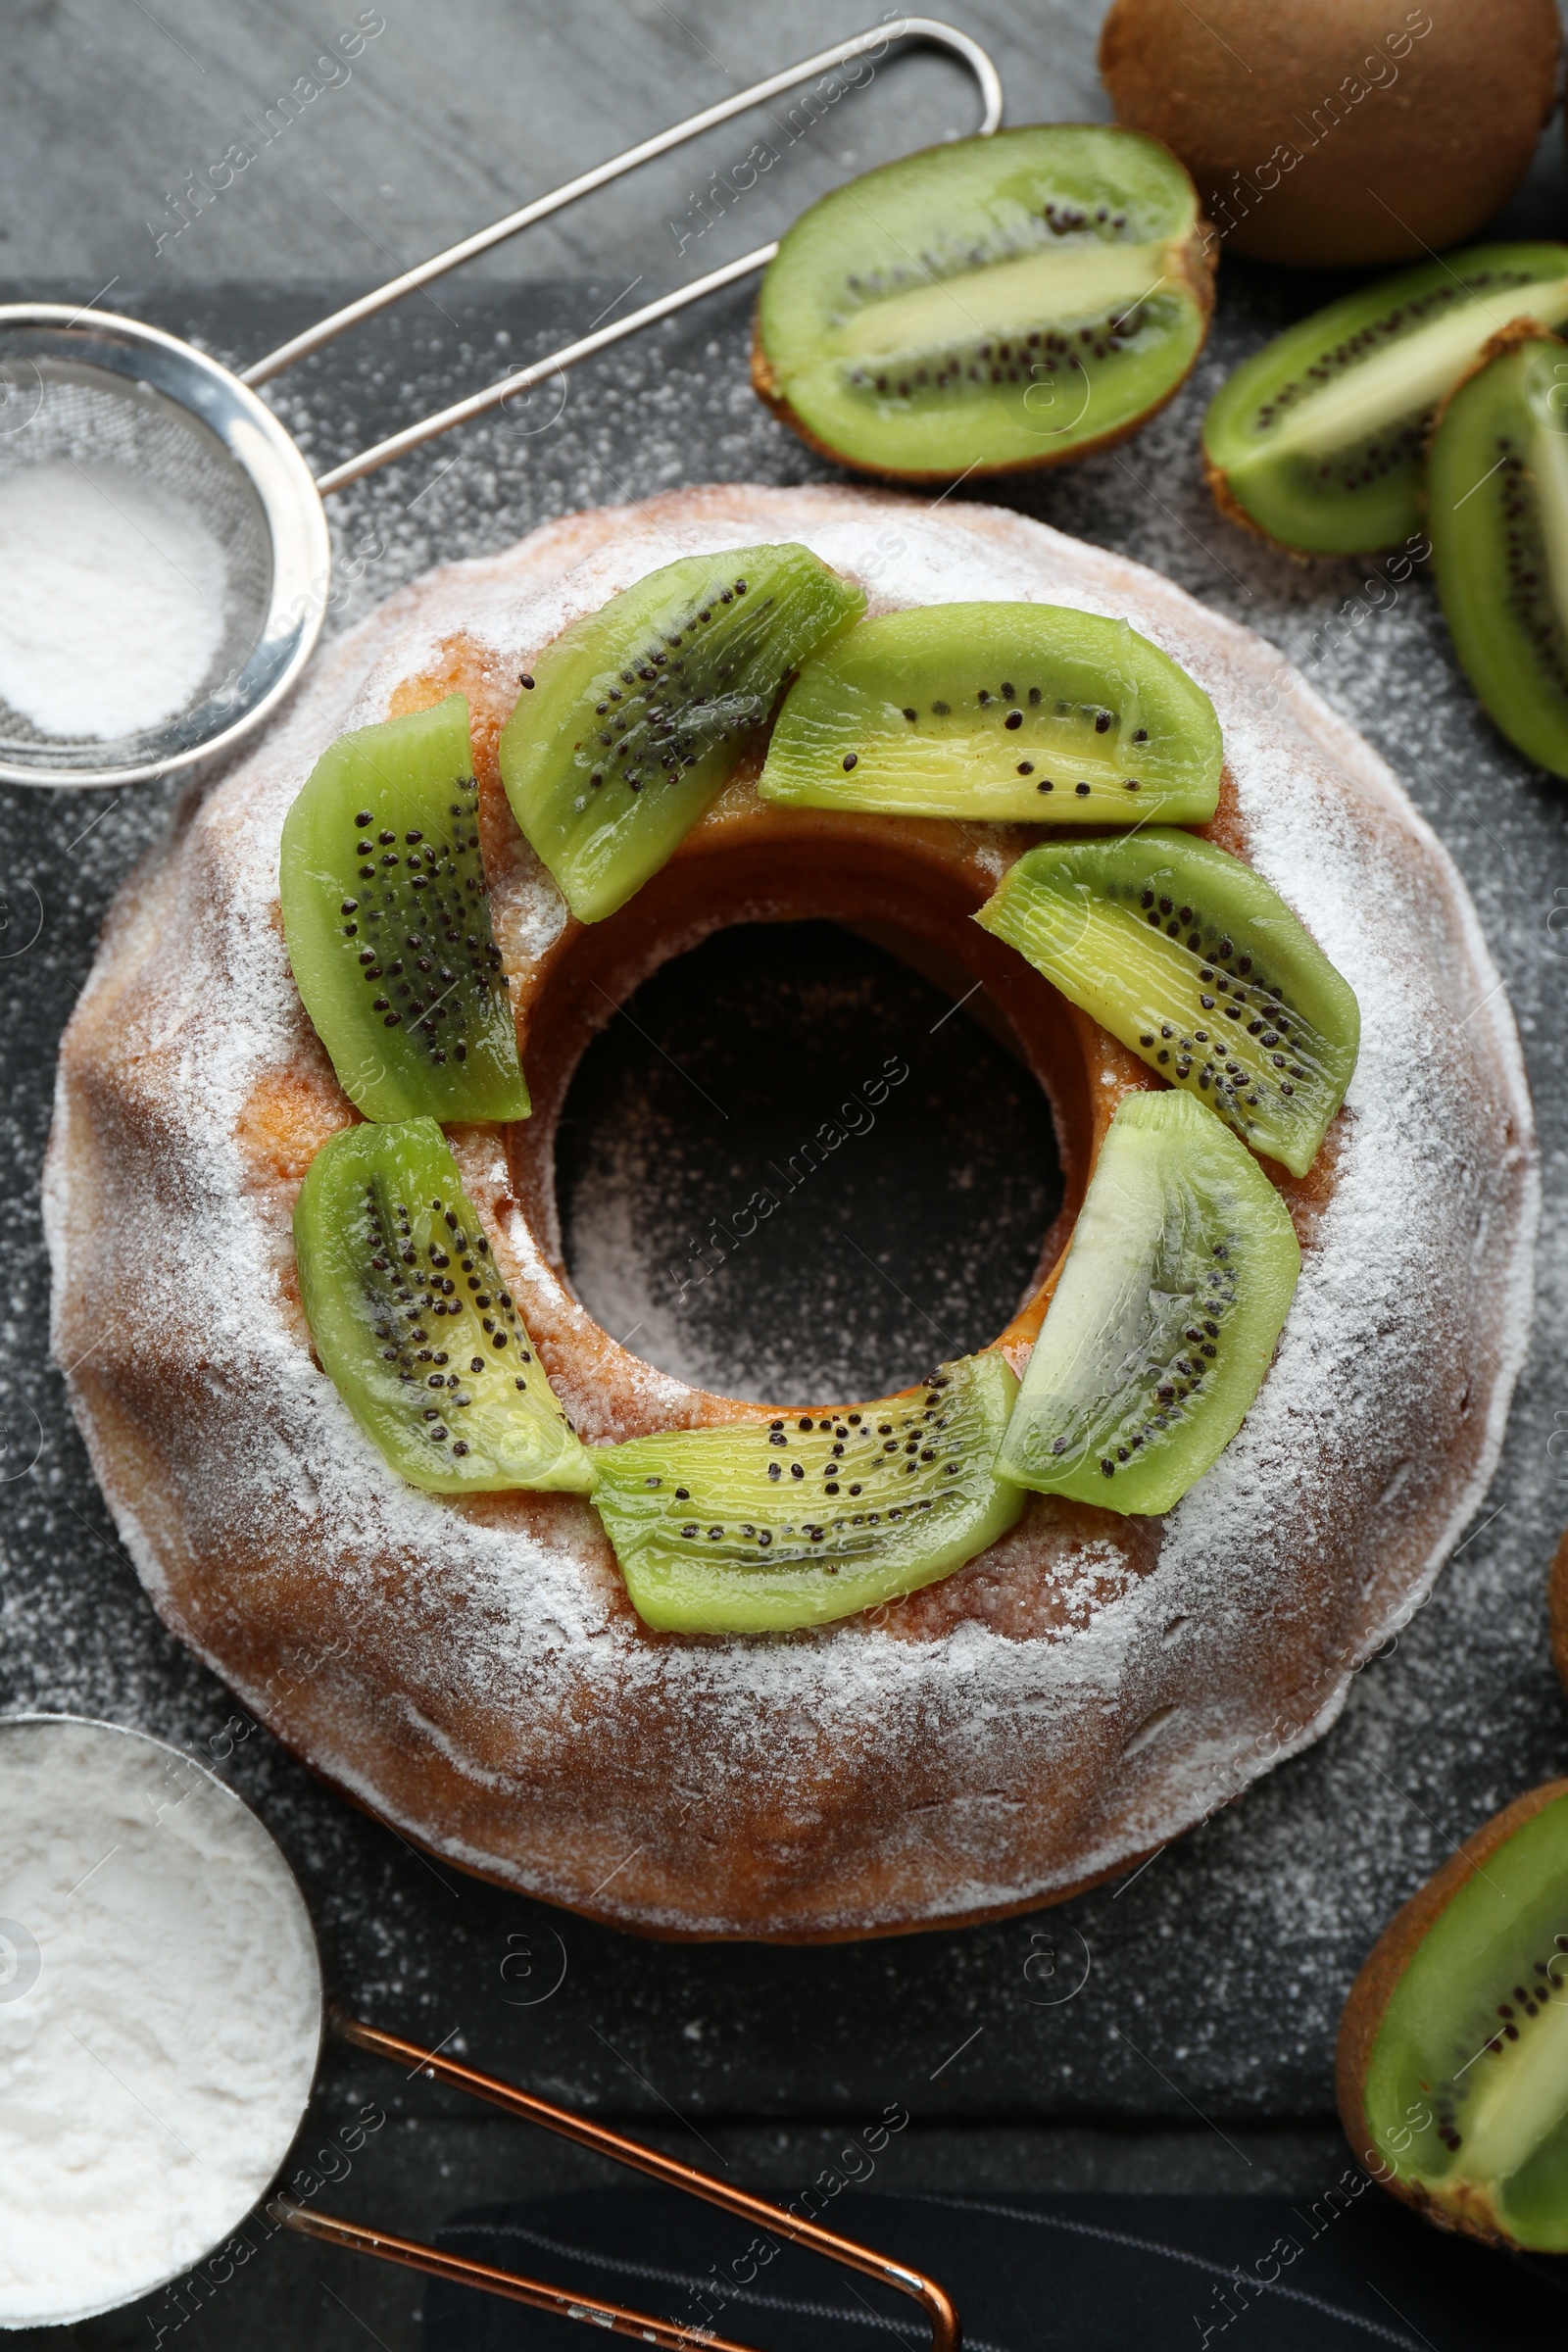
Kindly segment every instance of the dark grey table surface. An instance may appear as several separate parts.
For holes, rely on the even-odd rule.
[[[1110,455],[992,492],[1010,506],[1147,562],[1276,642],[1389,759],[1465,874],[1520,1021],[1541,1123],[1546,1197],[1536,1337],[1494,1491],[1425,1611],[1358,1680],[1336,1731],[1136,1876],[1029,1922],[820,1951],[650,1944],[581,1924],[437,1866],[315,1784],[160,1627],[114,1534],[46,1354],[47,1281],[37,1205],[55,1049],[115,889],[169,817],[173,787],[64,796],[0,791],[7,859],[0,902],[6,1338],[0,1368],[0,1706],[67,1708],[145,1726],[215,1761],[276,1833],[306,1887],[335,1992],[365,2013],[759,2179],[799,2185],[843,2132],[902,2100],[913,2120],[882,2166],[886,2185],[1311,2187],[1338,2171],[1329,2062],[1344,1990],[1391,1910],[1498,1802],[1564,1765],[1568,1717],[1545,1651],[1544,1571],[1568,1508],[1568,1076],[1561,1036],[1568,966],[1568,798],[1495,737],[1457,673],[1427,576],[1396,585],[1372,563],[1298,565],[1220,521],[1200,485],[1197,421],[1226,368],[1333,287],[1226,261],[1213,338],[1193,382],[1142,437]],[[126,12],[96,4],[16,12],[0,107],[0,263],[21,291],[125,307],[244,363],[381,273],[691,107],[857,25],[822,0],[783,15],[726,0],[683,21],[666,7],[386,9],[347,82],[322,92],[214,206],[154,251],[181,173],[237,140],[354,12],[227,5]],[[723,132],[695,165],[672,163],[282,378],[274,401],[318,468],[585,325],[639,277],[639,299],[772,233],[814,192],[890,152],[968,125],[971,101],[950,68],[911,58],[797,142],[740,218],[692,240],[705,174],[750,143]],[[742,289],[577,372],[562,407],[472,427],[330,502],[334,538],[363,557],[331,618],[339,628],[434,561],[500,548],[552,514],[706,478],[796,483],[831,473],[759,407],[745,381],[749,295]],[[422,2231],[463,2201],[596,2177],[592,2168],[357,2061],[328,2059],[309,2126],[316,2134],[372,2096],[388,2113],[339,2201]],[[182,2344],[275,2342],[285,2303],[293,2340],[414,2342],[415,2286],[291,2246],[180,2335]],[[959,10],[1004,70],[1012,121],[1103,115],[1092,58],[1099,8]],[[1557,124],[1507,222],[1528,233],[1561,233],[1568,179]],[[957,1076],[934,1065],[936,1158],[965,1149]],[[592,1163],[593,1120],[641,1082],[626,1061],[600,1071],[574,1168]],[[1044,1196],[999,1186],[999,1266]],[[145,2312],[74,2330],[84,2345],[144,2341]],[[676,988],[667,1019],[696,1017]]]

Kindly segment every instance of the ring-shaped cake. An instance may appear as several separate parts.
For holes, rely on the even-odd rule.
[[[121,892],[63,1048],[45,1191],[57,1352],[108,1503],[159,1613],[311,1767],[412,1838],[476,1872],[619,1926],[671,1936],[830,1938],[956,1924],[1059,1899],[1179,1835],[1333,1723],[1354,1669],[1417,1604],[1491,1479],[1528,1332],[1537,1182],[1531,1109],[1513,1022],[1463,884],[1387,767],[1268,647],[1143,567],[1004,512],[845,490],[697,489],[553,522],[502,556],[441,568],[395,596],[327,653],[287,718],[179,820]],[[1236,1439],[1173,1510],[1152,1519],[1036,1494],[1008,1534],[946,1580],[840,1623],[756,1638],[654,1634],[638,1620],[592,1504],[579,1494],[429,1494],[404,1483],[368,1441],[314,1356],[299,1292],[290,1215],[314,1153],[355,1117],[292,985],[277,894],[282,820],[319,755],[341,731],[467,695],[491,906],[535,1108],[526,1123],[452,1129],[454,1153],[555,1390],[589,1446],[772,1410],[691,1389],[620,1348],[575,1298],[562,1259],[552,1150],[564,1091],[586,1043],[651,970],[725,923],[817,917],[878,925],[927,967],[969,974],[1052,1099],[1067,1190],[1028,1298],[995,1345],[1023,1368],[1112,1110],[1152,1073],[972,917],[1036,830],[770,807],[745,761],[663,868],[607,921],[578,924],[511,816],[495,754],[522,671],[565,626],[676,556],[797,540],[867,589],[872,612],[963,599],[1049,602],[1130,620],[1207,690],[1223,726],[1227,776],[1211,836],[1272,882],[1357,994],[1362,1035],[1356,1077],[1307,1178],[1269,1167],[1298,1228],[1303,1268],[1275,1359]]]

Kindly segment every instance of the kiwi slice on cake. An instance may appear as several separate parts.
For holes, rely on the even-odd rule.
[[[1151,827],[1130,835],[1032,849],[1015,863],[974,919],[1004,940],[1165,1079],[1205,1102],[1256,1151],[1279,1160],[1298,1177],[1309,1169],[1353,1073],[1359,1044],[1359,1013],[1354,994],[1275,890],[1252,868],[1207,841],[1172,828]]]
[[[1295,1230],[1277,1191],[1243,1145],[1194,1097],[1172,1090],[1132,1095],[1121,1102],[1106,1132],[1043,1329],[1029,1361],[996,1468],[1022,1486],[1140,1515],[1169,1510],[1229,1444],[1257,1394],[1295,1292],[1300,1260]]]
[[[1568,2252],[1568,1781],[1556,1780],[1526,1794],[1486,1823],[1399,1912],[1378,1943],[1351,1988],[1342,2024],[1336,2068],[1340,2110],[1354,2152],[1391,2191],[1442,2224],[1496,2243],[1552,2253]]]
[[[1215,814],[1223,758],[1219,725],[1207,696],[1170,658],[1123,621],[1054,606],[998,602],[934,606],[892,612],[863,622],[807,662],[778,714],[760,787],[762,798],[798,806],[877,810],[906,815],[1063,823],[1203,822]]]
[[[285,940],[299,993],[352,1103],[370,1119],[509,1120],[529,1114],[507,981],[492,931],[479,840],[466,700],[456,694],[430,709],[348,733],[328,747],[293,803],[283,825],[279,878]]]
[[[557,880],[574,915],[588,923],[611,914],[662,866],[726,780],[749,734],[766,720],[786,675],[864,611],[865,595],[801,545],[785,542],[680,559],[647,576],[556,639],[522,678],[522,691],[498,747],[502,777],[519,826]]]
[[[360,1124],[334,1135],[315,1155],[295,1206],[294,1225],[302,1300],[319,1361],[362,1427],[401,1475],[418,1487],[449,1494],[518,1488],[589,1492],[593,1461],[566,1422],[514,1304],[441,1130],[430,1118],[384,1124]]]
[[[996,1542],[1018,1517],[1025,1497],[992,1467],[1018,1386],[1004,1357],[988,1351],[943,1366],[917,1391],[857,1406],[654,1436],[596,1450],[596,1502],[639,1615],[654,1628],[691,1633],[757,1633],[794,1629],[839,1619],[944,1578]]]
[[[1375,551],[1419,530],[1422,448],[1437,406],[1507,322],[1525,317],[1548,327],[1568,318],[1568,244],[1529,243],[1476,247],[1426,263],[1350,294],[1279,335],[1232,374],[1209,405],[1202,431],[1209,484],[1223,510],[1288,547],[1310,553],[1347,554]]]
[[[1526,756],[1558,776],[1568,776],[1568,344],[1529,333],[1500,338],[1500,347],[1456,390],[1443,412],[1428,454],[1428,517],[1438,587],[1459,660],[1494,723]]]
[[[1129,435],[1174,395],[1202,347],[1212,307],[1213,263],[1192,180],[1168,148],[1141,133],[1114,126],[1059,124],[1018,129],[946,144],[881,167],[818,201],[786,232],[761,283],[754,341],[753,379],[760,394],[806,439],[841,462],[887,477],[931,479],[1047,466]]]

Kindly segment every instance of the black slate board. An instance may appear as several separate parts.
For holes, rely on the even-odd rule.
[[[1072,470],[1003,487],[1007,504],[1145,560],[1275,639],[1390,758],[1465,870],[1524,1029],[1545,1150],[1548,1220],[1537,1343],[1494,1494],[1428,1609],[1358,1684],[1335,1733],[1138,1875],[1049,1915],[1043,1933],[1093,1963],[1074,1998],[1039,2005],[1035,1922],[819,1951],[646,1944],[564,1918],[433,1864],[314,1784],[160,1628],[118,1544],[43,1351],[47,1288],[36,1199],[55,1048],[113,890],[167,817],[172,789],[82,796],[0,793],[8,863],[0,920],[9,1342],[5,1356],[0,1704],[72,1708],[142,1724],[216,1759],[280,1836],[312,1901],[335,1988],[383,2022],[437,2040],[457,2029],[474,2057],[602,2107],[660,2116],[858,2115],[904,2096],[921,2118],[1319,2119],[1329,2114],[1332,2036],[1348,1982],[1396,1902],[1491,1809],[1563,1763],[1565,1709],[1546,1657],[1543,1575],[1568,1503],[1562,1338],[1568,1078],[1560,1044],[1568,950],[1568,801],[1493,734],[1455,669],[1426,578],[1394,589],[1372,564],[1300,567],[1218,521],[1200,483],[1196,431],[1203,401],[1236,359],[1326,290],[1227,267],[1214,339],[1194,381],[1141,440]],[[490,551],[556,512],[706,477],[800,482],[830,471],[763,414],[745,384],[746,295],[738,293],[580,372],[553,423],[481,425],[333,501],[332,523],[349,555],[340,621],[362,612],[438,556]],[[277,403],[319,466],[590,319],[616,287],[444,294],[442,318],[416,305],[284,380]],[[156,315],[244,361],[316,314],[317,302],[221,292]],[[567,1956],[564,1984],[541,2007],[512,2007],[498,1970],[514,1935]]]

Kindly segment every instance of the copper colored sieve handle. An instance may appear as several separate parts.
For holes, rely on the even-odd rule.
[[[961,2332],[957,2312],[944,2289],[926,2275],[852,2239],[848,2239],[543,2098],[357,2020],[339,2017],[332,2021],[341,2036],[354,2045],[466,2092],[669,2185],[745,2219],[786,2242],[799,2244],[913,2299],[930,2321],[932,2352],[960,2352]],[[752,2352],[728,2338],[644,2314],[379,2230],[306,2209],[285,2198],[277,2203],[286,2226],[304,2234],[453,2281],[679,2352],[681,2347],[703,2347],[708,2352]]]

